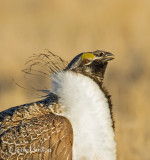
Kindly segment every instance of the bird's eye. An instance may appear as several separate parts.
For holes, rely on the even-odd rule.
[[[91,61],[89,59],[85,59],[81,62],[84,64],[87,64]]]
[[[100,56],[103,56],[103,53],[100,53]]]

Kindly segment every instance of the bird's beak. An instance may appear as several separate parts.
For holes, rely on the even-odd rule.
[[[105,61],[103,62],[109,61],[114,59],[114,55],[111,53],[107,52],[103,53],[105,54],[102,60]]]

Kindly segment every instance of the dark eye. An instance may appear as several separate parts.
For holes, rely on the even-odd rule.
[[[85,59],[81,62],[84,64],[86,64],[90,62],[90,60],[89,59]]]
[[[100,56],[103,56],[103,53],[100,53]]]

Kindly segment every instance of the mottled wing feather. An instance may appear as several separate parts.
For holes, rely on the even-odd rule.
[[[59,109],[60,105],[50,98],[51,99],[46,99],[42,101],[33,103],[12,108],[8,110],[4,111],[0,113],[0,159],[23,159],[46,160],[72,160],[72,152],[73,134],[72,127],[68,119],[64,117],[55,114],[55,109]]]

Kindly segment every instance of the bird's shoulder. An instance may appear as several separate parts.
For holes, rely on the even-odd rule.
[[[9,128],[16,126],[22,122],[20,121],[24,121],[29,120],[35,117],[40,117],[44,115],[48,115],[50,113],[59,113],[60,111],[60,106],[61,106],[58,102],[58,98],[56,94],[51,93],[48,97],[40,101],[35,102],[31,103],[25,104],[18,106],[10,108],[1,112],[0,113],[0,134],[5,131]]]
[[[53,158],[67,156],[63,154],[66,152],[71,159],[71,154],[73,138],[73,134],[72,127],[68,119],[62,116],[57,115],[56,113],[60,112],[60,105],[58,102],[58,97],[53,94],[47,98],[41,101],[36,102],[23,105],[11,108],[0,113],[0,152],[0,158],[8,159],[9,158],[20,158],[20,152],[24,158],[43,159],[40,157],[49,157]]]

